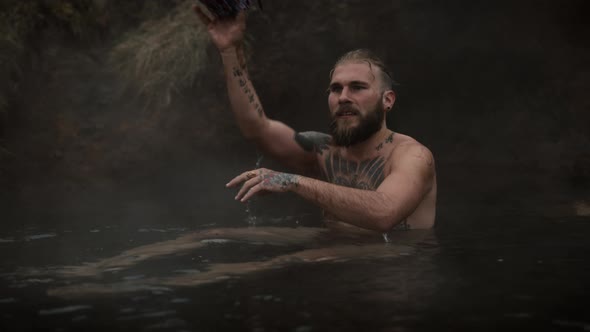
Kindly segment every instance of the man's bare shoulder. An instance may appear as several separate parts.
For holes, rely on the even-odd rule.
[[[392,152],[392,161],[396,164],[405,164],[409,163],[417,166],[420,165],[429,168],[434,168],[434,157],[431,151],[425,146],[412,137],[402,134],[396,133],[395,142],[395,147]]]

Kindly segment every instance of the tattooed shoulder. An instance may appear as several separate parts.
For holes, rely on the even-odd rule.
[[[306,132],[300,132],[295,134],[294,138],[297,143],[306,151],[311,152],[315,152],[321,155],[324,150],[329,150],[329,145],[332,139],[330,135],[324,133],[312,131]]]

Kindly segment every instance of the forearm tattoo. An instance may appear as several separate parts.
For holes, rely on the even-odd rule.
[[[237,80],[239,85],[242,90],[246,95],[248,99],[249,104],[253,106],[253,107],[261,118],[264,114],[263,109],[256,97],[252,88],[250,88],[249,79],[246,72],[242,68],[234,67],[232,73],[233,71],[233,77]]]
[[[286,190],[292,187],[297,187],[299,182],[299,176],[293,174],[283,173],[272,173],[268,174],[263,174],[263,184],[271,186],[279,186],[282,190]]]
[[[310,132],[304,132],[296,133],[294,139],[305,151],[310,152],[314,152],[318,154],[322,155],[324,151],[329,149],[329,145],[331,141],[331,137],[330,135],[318,132],[308,131]]]

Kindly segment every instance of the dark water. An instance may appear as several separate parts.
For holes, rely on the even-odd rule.
[[[590,278],[589,248],[590,218],[576,213],[575,204],[584,194],[569,191],[566,187],[545,187],[544,183],[513,180],[508,184],[494,181],[478,192],[468,186],[441,191],[437,229],[425,239],[415,240],[401,233],[391,238],[396,255],[385,257],[370,253],[345,260],[292,261],[199,285],[175,286],[163,281],[185,275],[205,274],[219,263],[262,262],[310,248],[333,246],[332,239],[286,243],[267,241],[211,241],[206,246],[184,250],[146,260],[123,269],[114,269],[92,276],[65,277],[54,273],[64,266],[77,266],[115,256],[125,250],[177,238],[219,225],[194,226],[171,219],[158,224],[122,225],[113,219],[91,227],[65,220],[52,226],[31,222],[0,233],[2,264],[0,271],[0,331],[40,330],[57,331],[93,330],[192,331],[412,331],[455,330],[502,331],[507,330],[590,331],[590,314],[587,291]],[[295,231],[297,216],[266,222]],[[56,295],[55,290],[82,286],[75,297]],[[91,292],[82,285],[103,285],[101,292]],[[441,188],[452,188],[453,179],[443,179]],[[149,285],[134,291],[130,285]],[[355,242],[360,248],[371,244]],[[246,225],[239,219],[236,224]]]
[[[392,237],[391,247],[379,242],[358,244],[358,251],[373,245],[367,253],[339,252],[339,259],[330,259],[330,249],[313,262],[298,259],[264,265],[275,258],[335,245],[332,238],[319,241],[240,241],[212,243],[147,259],[121,269],[111,266],[94,275],[65,276],[57,271],[115,257],[127,250],[174,239],[215,227],[247,227],[244,205],[234,204],[222,184],[254,164],[254,153],[233,127],[233,118],[218,105],[225,88],[217,69],[212,64],[196,97],[192,87],[185,93],[192,102],[181,101],[151,121],[140,105],[115,98],[116,85],[101,64],[73,48],[47,40],[35,47],[46,53],[22,81],[22,105],[2,115],[0,144],[0,331],[296,331],[589,331],[590,229],[587,148],[588,90],[588,1],[574,1],[489,1],[451,2],[422,1],[390,2],[347,1],[349,8],[318,1],[311,8],[294,1],[265,1],[266,18],[251,19],[254,51],[252,74],[270,117],[286,122],[298,130],[325,130],[325,118],[314,105],[325,105],[325,80],[334,60],[347,50],[366,46],[385,56],[401,84],[391,124],[429,146],[437,155],[439,188],[437,228],[426,240],[408,240],[413,231]],[[297,233],[295,227],[319,225],[318,213],[290,196],[278,202],[251,206],[262,226],[284,227]],[[181,279],[208,275],[208,284],[177,286]],[[563,172],[563,179],[549,174],[531,174],[529,167]],[[106,60],[104,45],[88,52]],[[574,188],[566,181],[585,179],[585,187]],[[585,201],[586,213],[576,213],[576,203]],[[202,157],[218,150],[224,160]],[[120,129],[121,124],[139,121],[131,130]],[[229,272],[213,275],[225,262]],[[120,13],[122,25],[129,26],[128,17]],[[292,87],[310,87],[293,94]],[[486,167],[465,164],[478,161]],[[112,38],[122,38],[115,28]],[[236,154],[247,155],[246,164]]]

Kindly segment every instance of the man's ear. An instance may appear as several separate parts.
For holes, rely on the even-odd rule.
[[[396,95],[394,91],[392,90],[386,90],[383,94],[382,101],[384,106],[387,111],[391,110],[394,104],[396,99]]]

